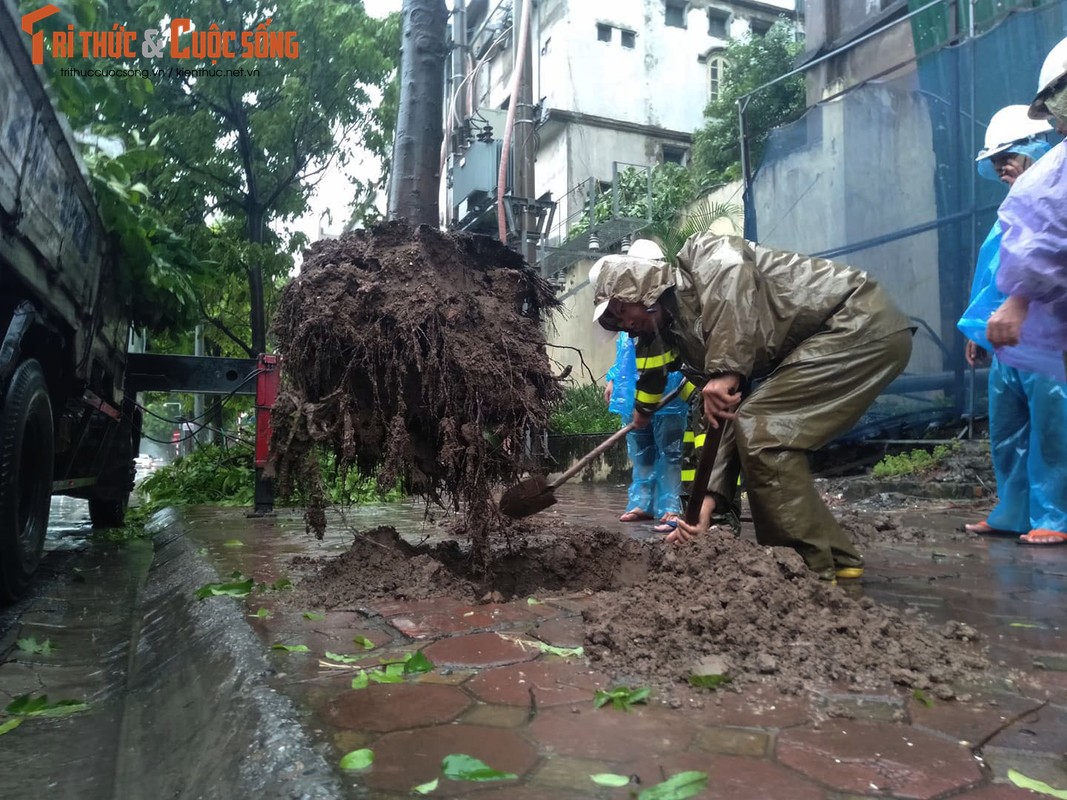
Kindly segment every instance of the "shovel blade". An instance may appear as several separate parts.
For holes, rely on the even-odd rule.
[[[544,476],[534,476],[519,483],[505,491],[500,500],[499,508],[503,515],[513,518],[520,518],[532,515],[548,508],[556,503],[554,493]]]

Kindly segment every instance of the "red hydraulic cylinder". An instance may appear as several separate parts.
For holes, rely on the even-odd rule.
[[[257,469],[262,469],[267,465],[272,427],[271,413],[277,396],[280,379],[280,357],[275,354],[260,354],[259,359],[259,372],[256,385],[256,410],[255,465]]]

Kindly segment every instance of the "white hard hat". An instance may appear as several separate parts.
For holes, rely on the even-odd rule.
[[[661,260],[665,257],[663,251],[657,243],[648,239],[636,239],[630,246],[627,255],[633,258],[640,258],[652,260]]]
[[[628,257],[649,260],[664,260],[664,255],[662,249],[654,241],[646,239],[638,239],[631,244],[626,254]],[[611,256],[604,256],[591,266],[588,276],[588,283],[595,288],[597,280],[606,258]],[[599,315],[595,315],[594,320],[598,318]]]
[[[1048,93],[1063,76],[1067,74],[1067,37],[1055,45],[1045,58],[1039,74],[1037,93],[1029,108],[1030,117],[1036,119],[1048,119],[1051,115],[1045,103]]]
[[[978,154],[975,161],[980,161],[1009,150],[1015,143],[1052,130],[1051,126],[1045,119],[1032,119],[1029,115],[1029,106],[1019,104],[1007,106],[997,111],[990,120],[985,133],[984,147]]]

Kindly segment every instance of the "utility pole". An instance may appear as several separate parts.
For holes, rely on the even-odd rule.
[[[516,62],[521,61],[522,69],[519,78],[515,121],[514,160],[515,170],[512,190],[520,205],[516,219],[520,237],[517,248],[529,264],[535,264],[537,244],[537,215],[533,209],[536,200],[535,171],[536,147],[532,76],[533,72],[532,45],[533,35],[529,28],[529,21],[531,0],[523,0],[523,13],[527,15],[527,34],[524,42],[518,42],[515,51]],[[524,58],[519,58],[519,47],[525,47]]]

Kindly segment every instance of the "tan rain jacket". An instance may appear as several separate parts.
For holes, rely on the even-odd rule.
[[[764,378],[787,360],[802,341],[806,345],[792,362],[837,352],[863,342],[875,341],[913,326],[880,286],[862,271],[830,261],[762,247],[739,237],[704,233],[691,236],[678,255],[679,266],[622,256],[605,258],[594,292],[594,304],[611,298],[651,305],[662,300],[672,322],[659,336],[641,336],[637,343],[638,366],[652,367],[640,375],[635,406],[641,411],[650,411],[659,402],[669,369],[682,369],[698,387],[713,375],[730,372],[752,379]]]

